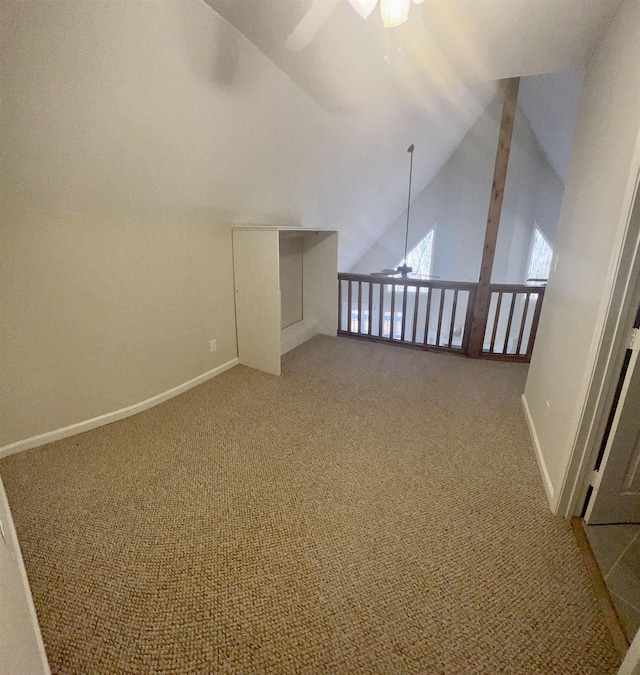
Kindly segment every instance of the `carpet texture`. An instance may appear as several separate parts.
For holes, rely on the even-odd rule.
[[[0,468],[14,516],[52,670],[56,673],[522,673],[615,674],[619,661],[597,607],[568,522],[550,514],[519,400],[527,374],[525,365],[472,360],[340,338],[318,337],[285,356],[280,379],[241,366],[149,411],[99,429],[0,460]]]

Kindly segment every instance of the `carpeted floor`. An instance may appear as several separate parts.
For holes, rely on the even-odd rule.
[[[138,416],[0,461],[0,471],[10,500],[52,670],[56,673],[471,673],[615,674],[619,661],[597,607],[568,522],[550,515],[520,404],[527,366],[466,359],[344,339],[318,337],[284,357],[281,378],[240,367]]]

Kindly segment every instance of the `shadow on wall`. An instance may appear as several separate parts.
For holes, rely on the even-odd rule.
[[[245,40],[237,30],[229,30],[228,25],[222,18],[202,3],[194,9],[193,3],[175,3],[170,6],[176,15],[176,26],[181,27],[175,32],[181,39],[183,51],[191,71],[197,81],[216,88],[242,90],[249,91],[258,78],[256,68],[247,68],[241,59],[241,42]],[[201,21],[200,12],[206,13],[206,21]],[[210,30],[212,21],[215,25],[213,37]]]

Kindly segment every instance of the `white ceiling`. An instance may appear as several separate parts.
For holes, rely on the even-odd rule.
[[[312,0],[204,0],[252,42],[325,110],[336,111],[372,103],[381,98],[404,96],[414,99],[431,96],[434,91],[460,86],[464,83],[583,69],[621,0],[429,0],[420,5],[412,5],[408,21],[397,29],[384,29],[376,9],[365,22],[345,0],[316,0],[335,7],[321,24],[306,47],[297,53],[284,47],[288,37],[313,6]]]
[[[349,198],[339,200],[332,176],[318,175],[313,168],[318,162],[309,162],[311,190],[324,204],[342,204],[328,219],[341,225],[341,259],[346,268],[366,250],[406,206],[405,149],[412,141],[416,147],[415,195],[421,191],[443,166],[480,113],[492,99],[495,79],[522,76],[520,105],[530,121],[543,151],[562,180],[566,175],[583,71],[620,4],[620,0],[427,0],[421,5],[411,5],[409,20],[397,29],[384,29],[377,9],[364,21],[346,0],[314,0],[332,6],[323,13],[315,31],[305,26],[309,43],[297,52],[286,48],[285,42],[301,21],[306,24],[316,11],[313,0],[204,0],[307,94],[329,117],[332,130],[324,150],[331,157],[319,164],[350,176]]]
[[[364,22],[345,0],[339,0],[309,44],[297,53],[283,45],[312,5],[311,0],[196,0],[176,3],[123,0],[106,3],[2,0],[4,39],[0,41],[0,75],[3,79],[4,150],[11,167],[0,186],[10,181],[13,198],[41,210],[129,212],[212,212],[235,222],[273,223],[340,230],[340,269],[349,269],[407,207],[408,145],[415,144],[412,194],[417,195],[433,179],[493,97],[496,78],[582,70],[618,6],[620,0],[429,0],[411,7],[409,21],[393,33],[383,29],[377,11]],[[550,79],[537,83],[523,79],[521,102],[539,136],[551,138],[539,142],[560,174],[568,156],[550,130],[564,138],[559,125],[569,119],[570,105],[558,103],[572,86]],[[548,124],[550,110],[555,110],[555,122]]]

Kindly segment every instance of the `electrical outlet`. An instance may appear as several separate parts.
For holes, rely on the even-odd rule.
[[[210,350],[211,352],[215,352],[217,349],[217,341],[216,339],[212,339],[211,341],[210,339]]]

